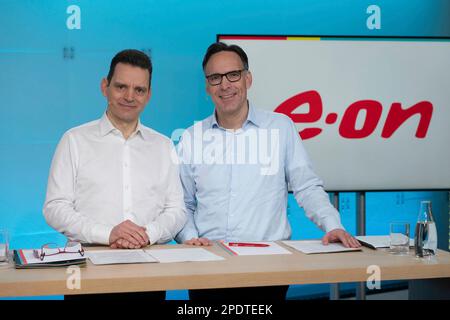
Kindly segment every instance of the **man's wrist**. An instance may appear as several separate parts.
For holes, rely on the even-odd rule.
[[[113,227],[99,224],[96,225],[91,228],[91,238],[89,242],[92,243],[104,244],[108,245],[112,242],[110,242],[111,236],[113,229]]]

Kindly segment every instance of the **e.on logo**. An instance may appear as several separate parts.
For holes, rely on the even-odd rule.
[[[378,125],[383,109],[382,104],[375,100],[359,100],[349,105],[345,111],[339,124],[339,133],[343,138],[352,139],[358,139],[365,138],[372,134]],[[433,106],[431,102],[427,101],[421,101],[408,108],[402,108],[401,103],[395,102],[391,105],[382,129],[381,137],[386,139],[391,137],[402,124],[413,115],[420,114],[420,119],[415,136],[417,138],[425,138],[430,124],[433,111]],[[317,91],[312,90],[300,93],[288,99],[279,105],[274,111],[285,114],[291,118],[296,123],[313,123],[321,119],[323,112],[323,106],[321,96]],[[299,133],[303,140],[312,138],[318,135],[322,132],[322,128],[313,127],[303,129]],[[325,119],[325,123],[330,125],[335,123],[338,117],[338,113],[330,112]],[[356,122],[359,114],[362,110],[366,110],[366,116],[361,128],[356,128]],[[309,104],[309,113],[293,113],[293,111],[306,104]]]

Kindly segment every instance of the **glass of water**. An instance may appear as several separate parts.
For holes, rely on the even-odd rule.
[[[391,222],[390,225],[390,253],[398,255],[405,255],[409,254],[410,238],[410,224],[406,222]]]
[[[9,238],[7,230],[3,229],[0,229],[0,263],[7,262],[8,262],[9,254]]]

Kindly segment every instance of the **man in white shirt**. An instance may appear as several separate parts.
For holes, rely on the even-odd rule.
[[[55,152],[50,171],[46,199],[43,211],[48,224],[71,239],[78,240],[82,242],[108,245],[114,248],[137,249],[148,245],[170,241],[182,228],[186,220],[182,189],[176,163],[172,158],[173,145],[169,139],[140,123],[139,116],[151,98],[151,81],[152,65],[148,55],[136,50],[125,50],[118,53],[112,60],[108,76],[101,81],[101,89],[108,102],[107,110],[102,118],[71,129],[64,134]]]

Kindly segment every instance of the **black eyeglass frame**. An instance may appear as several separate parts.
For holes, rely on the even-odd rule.
[[[223,79],[223,77],[226,77],[229,82],[236,82],[241,80],[243,71],[248,71],[248,69],[243,68],[245,69],[235,70],[231,71],[223,74],[217,73],[205,76],[209,84],[209,85],[214,86],[220,85],[222,83]],[[233,73],[239,73],[239,78],[235,80],[230,80],[229,75]],[[213,77],[214,76],[220,76],[220,82],[216,83],[211,83],[211,77]]]

